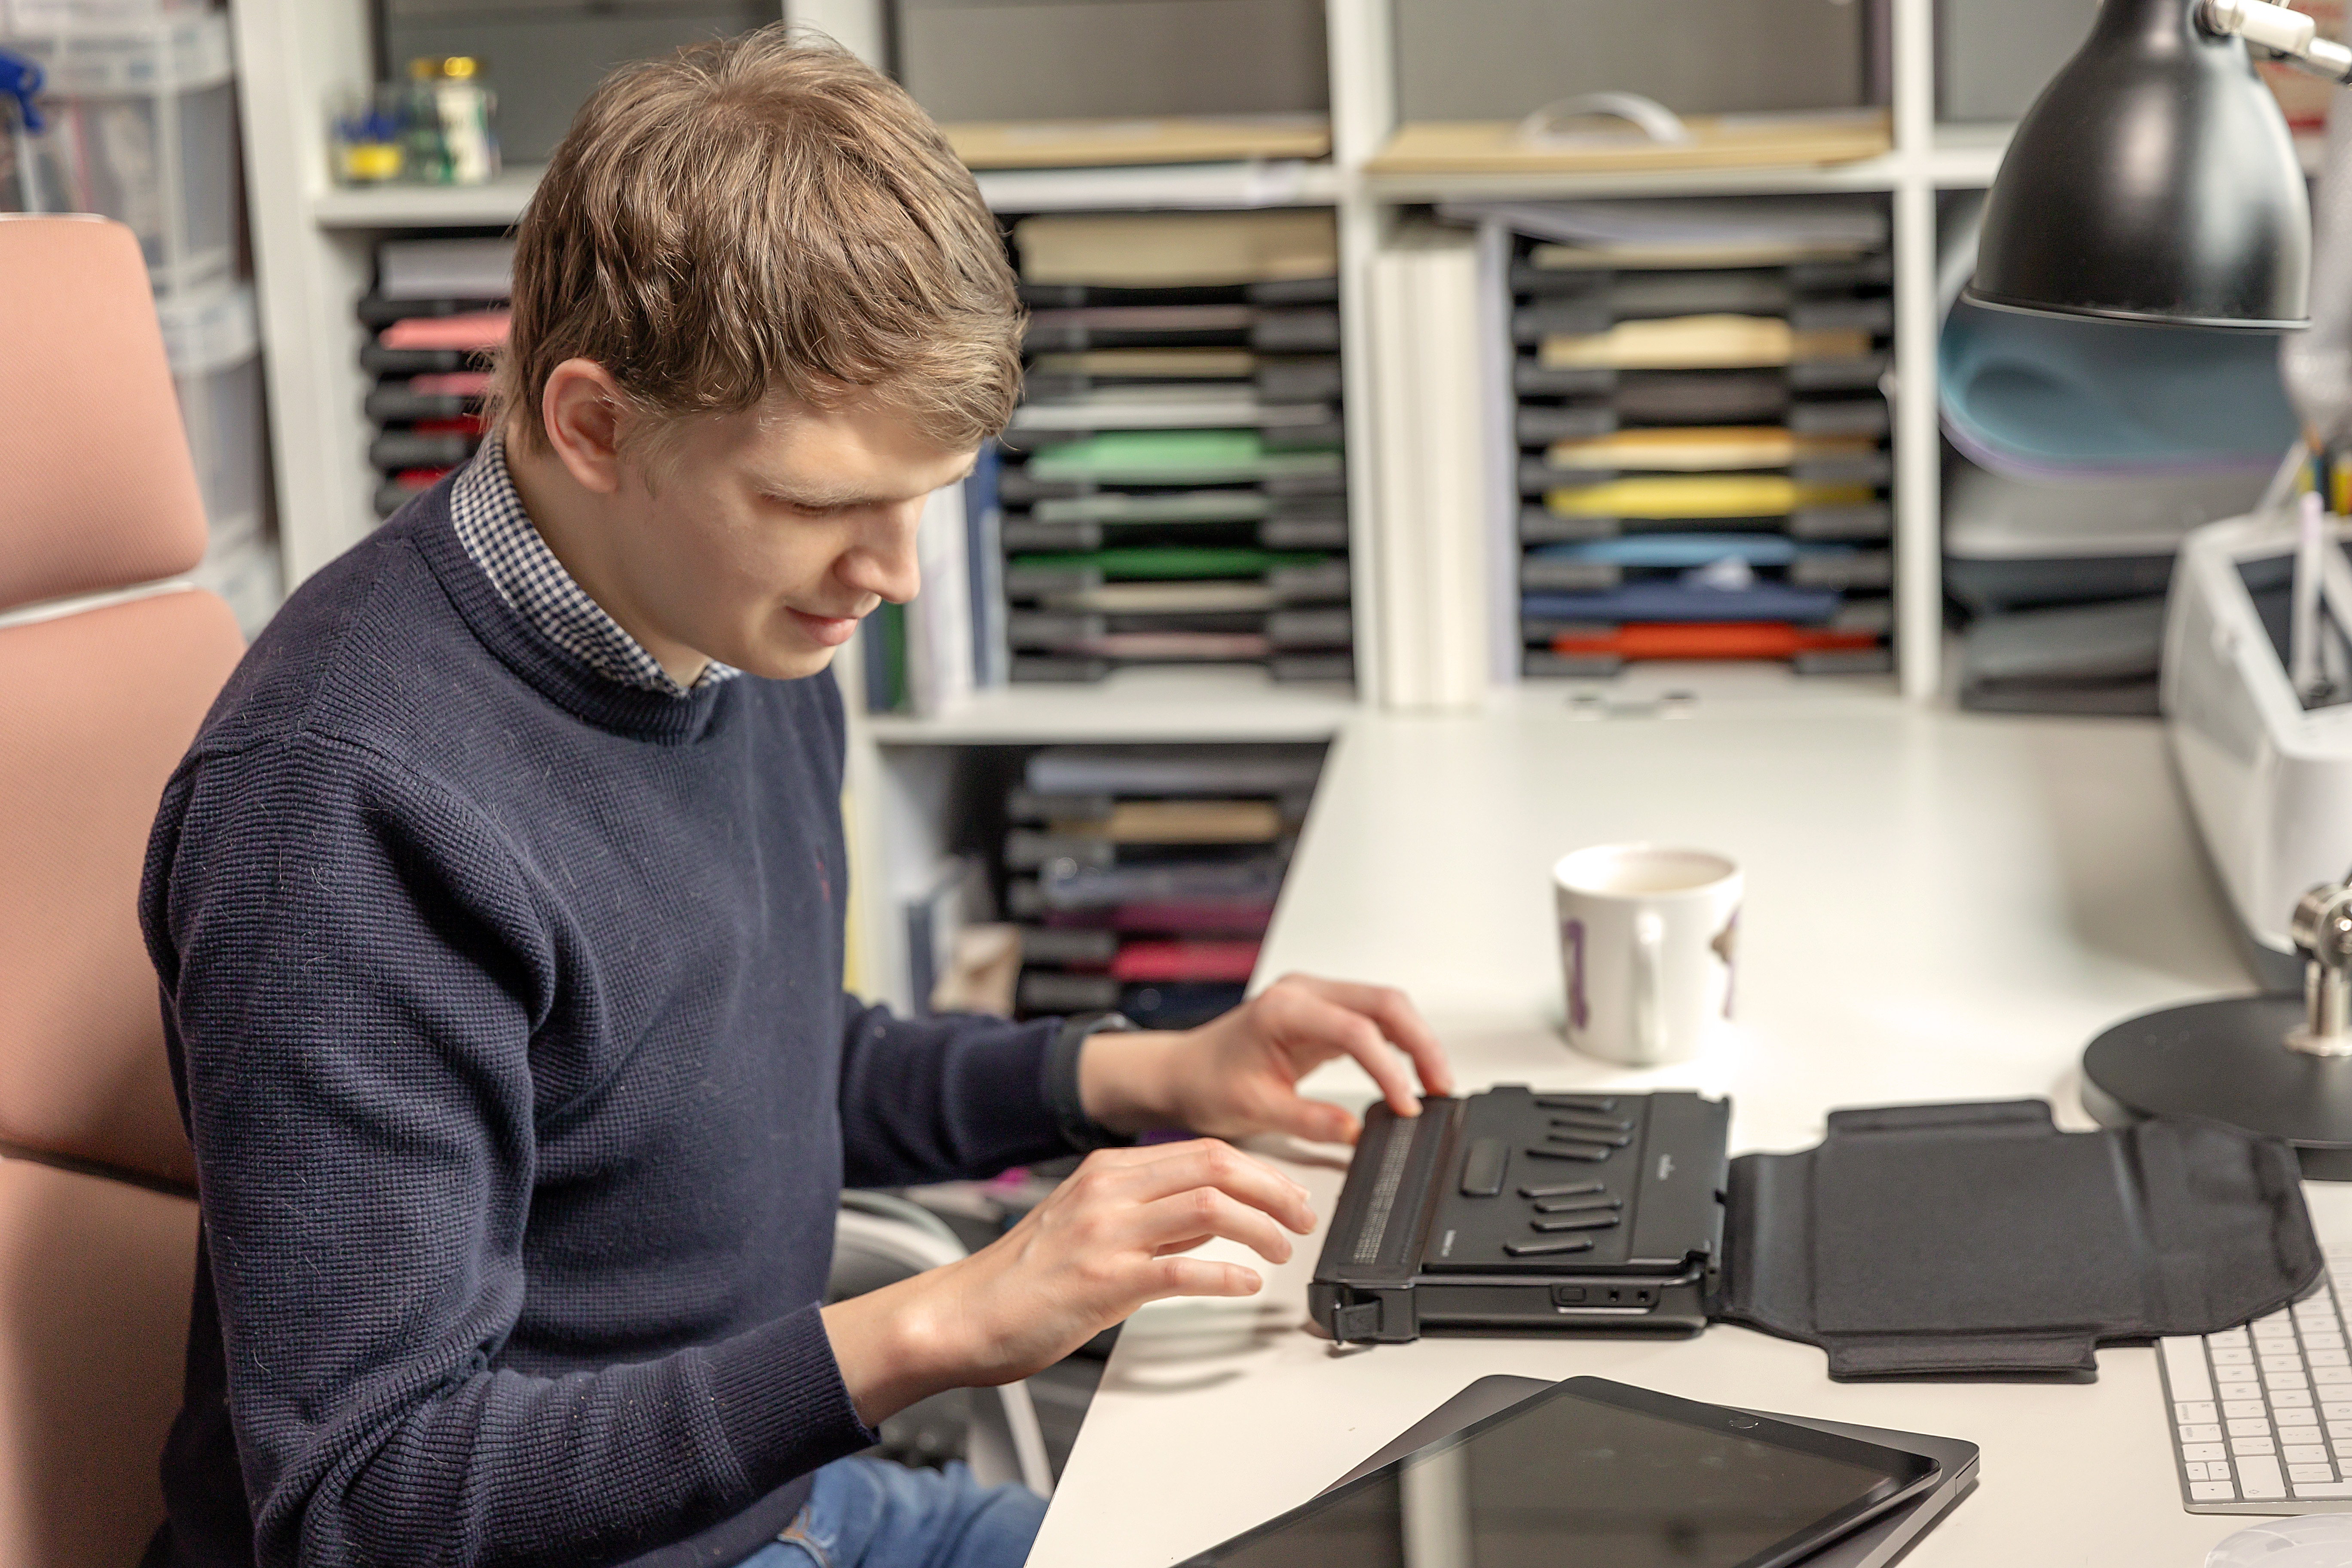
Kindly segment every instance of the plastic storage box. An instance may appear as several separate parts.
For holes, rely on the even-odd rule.
[[[211,8],[205,0],[0,0],[0,32],[26,34],[52,33],[95,25],[145,24]]]
[[[0,33],[0,45],[39,62],[48,77],[40,102],[49,123],[44,133],[25,140],[32,161],[32,187],[24,197],[30,211],[97,213],[123,222],[139,236],[158,293],[175,293],[223,283],[236,273],[239,245],[238,161],[229,25],[224,13],[183,10],[152,19],[79,21],[37,31],[21,20]],[[37,4],[32,15],[56,17],[61,7]],[[24,17],[26,0],[0,0]]]
[[[159,314],[209,527],[210,543],[195,579],[227,598],[249,635],[273,612],[283,593],[278,549],[268,511],[266,430],[256,302],[251,287],[240,285],[159,300]]]

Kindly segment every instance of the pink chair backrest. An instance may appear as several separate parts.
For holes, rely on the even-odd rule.
[[[193,1161],[173,1100],[153,973],[137,930],[136,898],[147,837],[163,787],[244,647],[232,615],[215,595],[184,588],[7,624],[8,611],[73,595],[133,587],[190,570],[203,553],[206,529],[140,249],[121,226],[87,218],[0,219],[0,1563],[89,1568],[131,1562],[161,1517],[157,1456],[178,1398],[196,1232]]]
[[[123,226],[94,218],[0,217],[0,473],[6,476],[5,500],[0,501],[0,608],[156,580],[188,570],[205,549],[205,518],[138,242]]]

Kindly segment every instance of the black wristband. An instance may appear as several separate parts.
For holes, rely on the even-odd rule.
[[[1059,1132],[1074,1151],[1084,1152],[1103,1148],[1131,1146],[1136,1139],[1101,1125],[1086,1113],[1080,1089],[1079,1060],[1086,1040],[1097,1032],[1130,1032],[1138,1026],[1120,1014],[1111,1013],[1065,1019],[1051,1047],[1046,1064],[1046,1093]]]

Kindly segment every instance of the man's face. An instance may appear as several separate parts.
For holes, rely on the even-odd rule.
[[[621,459],[619,489],[608,506],[608,543],[635,620],[662,641],[770,679],[792,679],[817,673],[881,601],[906,602],[919,587],[914,544],[926,496],[968,473],[974,453],[940,448],[886,405],[860,400],[827,411],[779,401],[739,415],[687,420]]]

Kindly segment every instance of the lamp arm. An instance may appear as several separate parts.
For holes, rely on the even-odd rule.
[[[2237,36],[2270,50],[2302,70],[2342,83],[2352,83],[2352,47],[2319,37],[2314,17],[2263,0],[2197,0],[2197,18],[2200,26],[2216,37]]]

